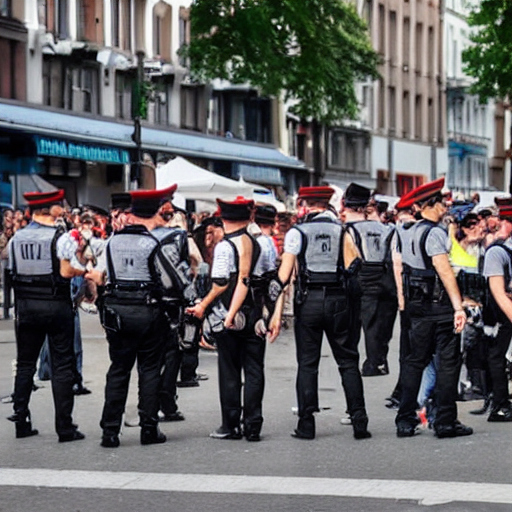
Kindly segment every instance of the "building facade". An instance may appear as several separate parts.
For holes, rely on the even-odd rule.
[[[190,80],[186,61],[177,52],[189,38],[189,0],[0,0],[0,49],[8,44],[11,62],[0,61],[0,135],[5,144],[0,147],[0,171],[5,181],[12,176],[37,171],[52,184],[64,188],[72,204],[92,202],[106,205],[111,192],[130,188],[134,176],[130,169],[137,157],[133,119],[138,114],[142,117],[141,149],[146,155],[138,185],[148,189],[155,185],[153,165],[178,155],[187,157],[200,166],[232,178],[242,177],[247,180],[293,192],[298,185],[309,180],[309,174],[303,162],[281,152],[277,101],[261,97],[251,88],[234,88],[224,84],[197,84]],[[14,140],[28,146],[29,162],[7,152]],[[22,186],[15,180],[15,188]]]

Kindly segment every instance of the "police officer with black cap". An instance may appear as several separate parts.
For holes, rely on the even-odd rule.
[[[449,259],[450,241],[449,235],[440,223],[447,210],[442,192],[444,177],[416,188],[414,192],[414,202],[420,204],[422,219],[411,227],[411,236],[408,243],[402,245],[403,282],[406,308],[410,319],[410,351],[401,367],[402,398],[396,419],[397,437],[410,437],[415,435],[418,423],[417,412],[417,398],[423,371],[436,352],[439,363],[436,385],[436,394],[438,409],[434,425],[435,434],[439,438],[444,438],[471,435],[473,430],[457,421],[457,388],[461,361],[460,334],[466,322],[466,317],[462,304],[462,300]]]
[[[159,391],[160,373],[168,324],[160,302],[163,293],[161,280],[157,270],[157,260],[161,257],[159,240],[150,233],[160,221],[157,214],[162,200],[162,191],[137,190],[131,192],[131,209],[127,219],[127,225],[109,239],[106,249],[107,269],[106,289],[102,302],[101,320],[107,336],[111,365],[107,374],[104,406],[100,425],[103,430],[101,446],[111,448],[119,447],[119,434],[128,393],[130,374],[136,360],[139,374],[139,413],[141,430],[140,437],[141,444],[146,445],[166,442],[166,436],[158,429]]]
[[[379,221],[367,219],[355,222],[346,222],[345,226],[355,241],[362,259],[361,267],[358,274],[358,278],[361,289],[361,315],[363,331],[365,336],[366,358],[362,367],[362,376],[374,376],[385,375],[389,373],[387,355],[397,310],[397,297],[392,264],[391,245],[394,233],[394,228]],[[345,207],[366,207],[370,199],[370,190],[353,182],[347,187],[343,200]]]
[[[278,274],[280,282],[287,284],[298,262],[295,303],[295,336],[297,352],[298,370],[296,385],[298,404],[298,424],[292,436],[302,439],[314,439],[316,434],[314,413],[318,411],[318,368],[320,360],[322,339],[325,333],[339,369],[355,438],[362,439],[372,437],[367,429],[368,421],[365,405],[362,380],[359,368],[358,344],[361,330],[359,293],[354,279],[360,259],[353,239],[344,230],[336,215],[328,209],[328,203],[334,191],[331,187],[302,187],[299,191],[299,198],[306,212],[305,221],[286,232],[282,261]]]
[[[76,275],[84,275],[84,271],[74,269],[63,259],[63,230],[56,226],[56,221],[63,213],[64,190],[43,193],[35,192],[23,194],[32,213],[32,222],[23,229],[16,232],[9,245],[9,264],[12,274],[15,297],[16,320],[15,325],[17,345],[17,369],[14,394],[14,417],[17,439],[39,434],[32,426],[29,405],[37,359],[46,336],[48,336],[52,367],[52,389],[55,408],[55,426],[60,443],[80,440],[85,438],[71,419],[74,401],[73,385],[75,381],[75,358],[73,348],[74,324],[74,314],[70,291],[70,278]]]
[[[259,441],[263,421],[262,402],[264,387],[264,369],[265,339],[255,332],[256,321],[261,318],[261,311],[251,292],[251,279],[260,253],[258,244],[246,230],[251,218],[254,202],[239,196],[235,201],[229,202],[217,199],[225,231],[224,239],[215,246],[211,276],[212,280],[212,289],[200,303],[187,311],[200,319],[211,305],[218,300],[224,309],[224,330],[216,335],[218,354],[220,402],[221,402],[222,425],[209,436],[218,439],[241,439],[244,435],[248,441],[255,442]],[[242,371],[245,376],[242,389]]]

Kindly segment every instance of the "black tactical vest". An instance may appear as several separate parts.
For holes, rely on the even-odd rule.
[[[300,285],[303,289],[318,286],[335,286],[341,284],[343,272],[343,228],[340,222],[326,217],[315,216],[310,220],[294,227],[301,233],[302,239],[301,251],[298,256]]]
[[[60,262],[57,256],[56,246],[58,238],[64,233],[61,228],[40,225],[36,228],[30,225],[15,234],[11,242],[11,248],[14,290],[17,298],[28,298],[41,299],[42,297],[49,298],[70,299],[70,280],[60,276]]]
[[[489,286],[489,280],[486,278],[485,298],[485,302],[483,310],[483,315],[484,325],[493,326],[499,323],[503,324],[511,322],[498,305],[491,292]],[[512,277],[508,266],[505,266],[504,271],[505,290],[507,294],[511,294],[511,281]],[[503,240],[496,240],[486,249],[488,250],[492,247],[497,246],[501,247],[507,254],[512,261],[512,249],[506,246]]]
[[[127,303],[145,303],[161,294],[161,287],[154,263],[155,256],[160,247],[160,243],[145,227],[138,225],[133,225],[126,227],[115,235],[108,241],[106,249],[107,263],[107,295]]]
[[[428,225],[421,235],[418,245],[421,254],[425,269],[416,269],[403,262],[403,276],[404,294],[407,299],[411,301],[417,301],[440,304],[444,306],[451,306],[451,302],[442,282],[434,268],[431,257],[426,253],[426,240],[431,230],[439,224],[423,219],[423,222]]]

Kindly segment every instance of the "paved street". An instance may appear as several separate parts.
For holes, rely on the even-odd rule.
[[[84,376],[86,384],[94,393],[76,398],[75,420],[87,437],[85,441],[59,445],[53,426],[53,407],[49,382],[33,394],[31,406],[34,425],[41,435],[16,441],[12,422],[3,419],[11,413],[11,404],[0,404],[0,511],[134,511],[145,510],[200,511],[266,511],[270,510],[301,511],[351,510],[358,511],[418,511],[427,506],[436,511],[507,511],[512,509],[512,450],[510,441],[511,425],[486,423],[486,418],[468,415],[468,410],[481,402],[459,403],[460,419],[475,428],[474,436],[438,441],[429,430],[412,439],[396,439],[394,427],[394,413],[384,407],[384,400],[396,381],[397,335],[393,341],[390,376],[364,379],[372,440],[354,441],[351,428],[340,424],[345,406],[338,375],[325,343],[320,378],[322,412],[317,416],[317,440],[303,441],[289,437],[296,420],[291,408],[295,405],[295,356],[292,330],[287,331],[267,350],[263,438],[261,443],[209,439],[208,433],[220,425],[216,375],[216,354],[200,351],[200,371],[210,376],[199,388],[180,389],[180,408],[186,417],[186,422],[161,424],[169,442],[155,446],[140,446],[138,428],[124,428],[120,449],[108,450],[99,446],[101,432],[98,423],[101,412],[105,374],[108,366],[107,346],[96,316],[83,314],[82,319],[84,346]],[[0,321],[0,396],[9,395],[12,387],[11,363],[16,354],[12,321]],[[134,372],[127,413],[128,418],[136,418],[136,376]]]

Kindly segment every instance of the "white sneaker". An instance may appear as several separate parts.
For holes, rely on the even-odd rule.
[[[352,425],[352,420],[350,416],[342,418],[341,417],[340,423],[343,425]]]

